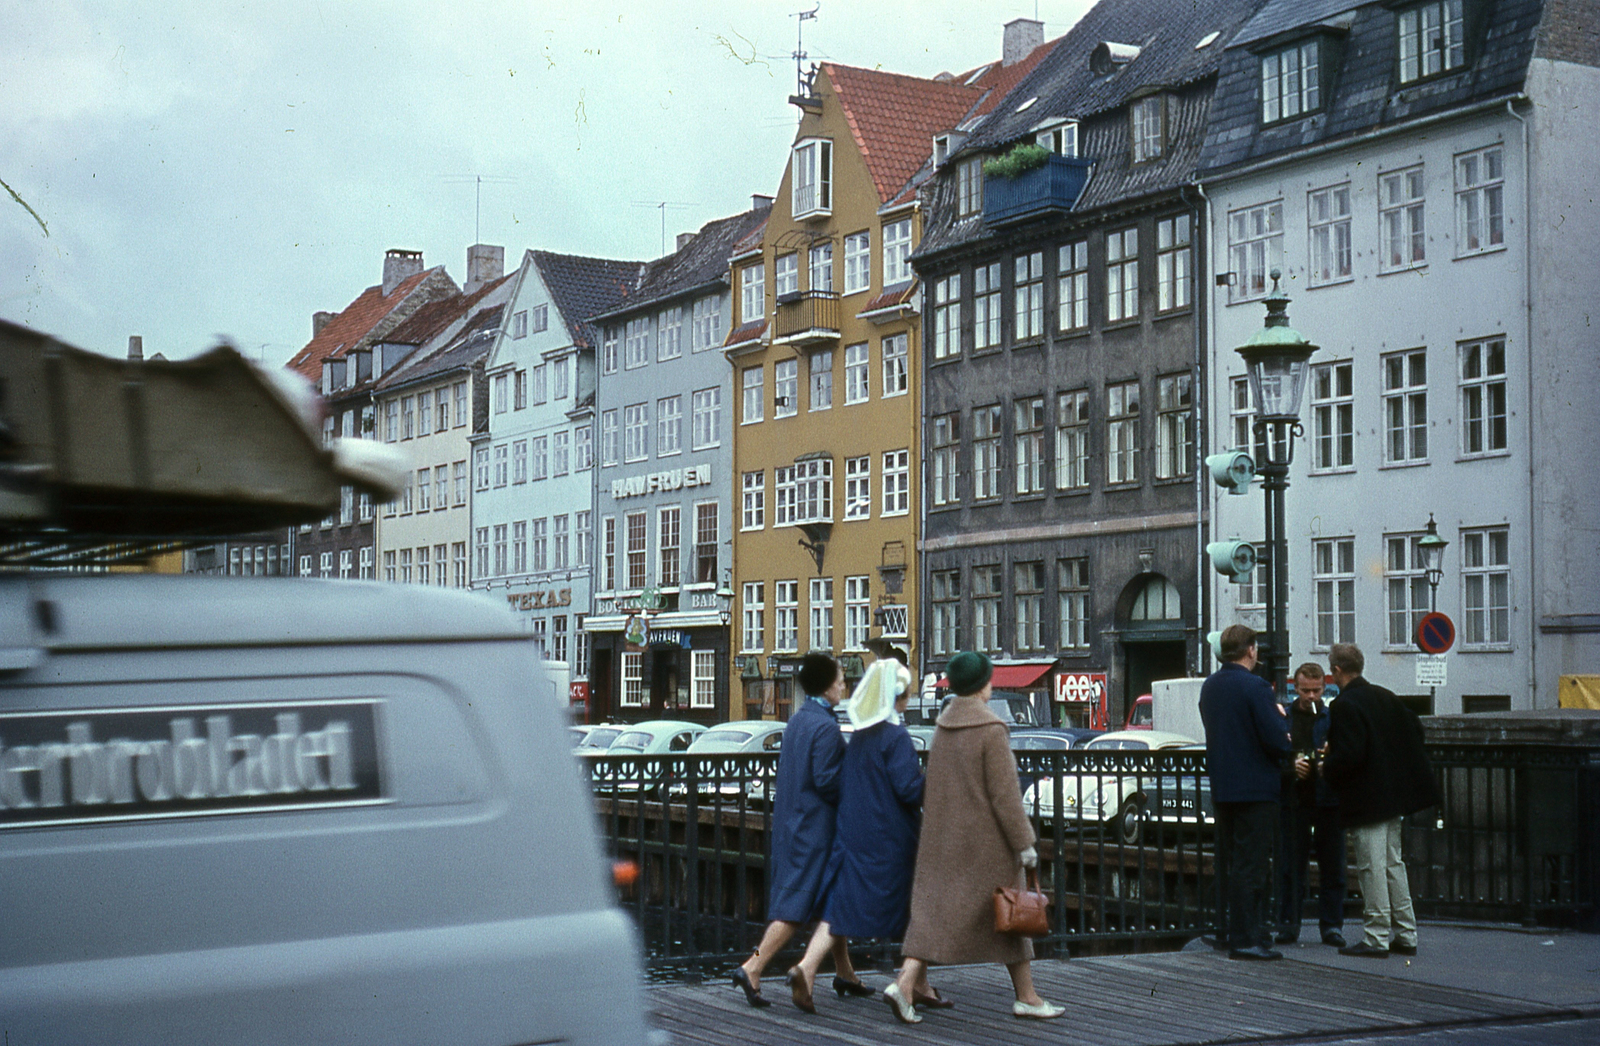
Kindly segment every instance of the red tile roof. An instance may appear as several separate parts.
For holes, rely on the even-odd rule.
[[[974,110],[972,115],[981,116],[993,111],[1013,88],[1044,59],[1061,37],[1035,47],[1026,57],[1007,67],[996,61],[987,67],[977,67],[956,78],[958,82],[966,83],[979,69],[983,69],[983,75],[973,82],[973,86],[985,89],[989,92]]]
[[[381,284],[369,287],[341,312],[329,320],[324,326],[286,365],[314,382],[320,381],[323,360],[342,358],[345,352],[357,345],[433,273],[442,272],[442,267],[425,270],[406,279],[388,296],[383,295]]]
[[[939,81],[824,62],[820,70],[840,103],[859,151],[873,179],[880,203],[892,199],[930,156],[934,134],[956,127],[984,97],[984,90],[957,82]]]
[[[759,320],[736,328],[731,331],[723,344],[723,348],[730,348],[758,342],[767,329],[767,321]]]

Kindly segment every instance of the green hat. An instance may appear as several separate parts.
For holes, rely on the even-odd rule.
[[[954,693],[960,696],[965,696],[977,693],[991,680],[993,673],[993,663],[984,653],[965,651],[957,654],[946,666],[946,676]]]

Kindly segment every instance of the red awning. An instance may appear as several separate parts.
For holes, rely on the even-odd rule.
[[[995,665],[991,682],[992,688],[998,690],[1026,690],[1032,687],[1055,667],[1055,662],[1048,662]],[[941,677],[935,685],[939,687],[949,687],[948,677]]]

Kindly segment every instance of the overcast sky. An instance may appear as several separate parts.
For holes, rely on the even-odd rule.
[[[419,249],[460,283],[468,244],[503,244],[510,266],[529,248],[640,260],[658,256],[677,233],[749,207],[750,194],[775,192],[793,135],[797,12],[815,1],[654,0],[483,2],[100,2],[0,0],[0,178],[38,217],[0,189],[0,315],[88,349],[121,356],[130,334],[143,335],[146,354],[189,357],[225,335],[251,356],[280,364],[308,340],[314,310],[338,311],[379,278],[386,248]],[[960,71],[999,57],[1004,22],[1039,14],[1048,39],[1061,35],[1092,4],[1087,0],[825,0],[804,30],[809,57],[924,76]]]

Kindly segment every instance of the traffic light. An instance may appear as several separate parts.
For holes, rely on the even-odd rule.
[[[1241,495],[1247,493],[1250,484],[1255,475],[1255,465],[1252,456],[1244,451],[1230,450],[1208,456],[1205,461],[1214,480],[1232,494]]]
[[[1254,569],[1257,563],[1257,553],[1254,545],[1248,542],[1234,540],[1208,543],[1206,550],[1216,570],[1236,582]]]

